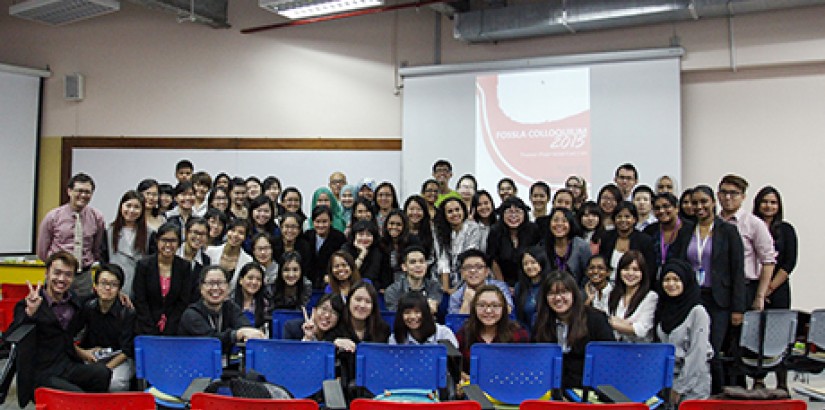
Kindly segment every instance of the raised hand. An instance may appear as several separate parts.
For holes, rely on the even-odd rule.
[[[40,293],[42,283],[38,282],[35,288],[27,279],[26,283],[29,289],[29,294],[25,297],[26,305],[26,314],[30,317],[34,316],[34,315],[41,304],[43,299]]]

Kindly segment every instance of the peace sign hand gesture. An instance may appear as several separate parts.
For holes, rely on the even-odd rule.
[[[26,282],[29,289],[29,294],[25,297],[26,307],[26,314],[30,317],[34,316],[34,315],[41,304],[43,299],[40,293],[42,283],[38,282],[36,288],[27,280]]]

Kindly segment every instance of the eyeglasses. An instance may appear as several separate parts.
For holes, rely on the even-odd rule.
[[[442,173],[440,174],[450,173],[451,171],[451,169],[444,167],[438,167],[435,169],[435,173]]]
[[[329,306],[325,305],[323,305],[319,307],[318,306],[317,310],[320,314],[325,315],[338,316],[338,312],[337,312]]]
[[[118,288],[120,287],[120,283],[117,281],[112,281],[100,280],[98,283],[98,287],[111,289]]]
[[[484,311],[488,310],[495,311],[500,311],[504,308],[502,304],[490,304],[478,303],[480,304],[476,304],[476,309]]]
[[[92,195],[93,191],[92,190],[82,189],[73,189],[73,193],[74,192],[79,195]]]
[[[505,210],[505,214],[508,215],[522,215],[524,212],[524,210],[519,208],[510,208]]]
[[[229,284],[225,281],[207,281],[202,284],[207,288],[221,288]]]
[[[330,180],[330,182],[331,184],[340,185],[346,184],[346,180],[342,179],[334,179]]]
[[[730,197],[732,198],[741,195],[741,192],[740,192],[736,190],[719,190],[719,195],[722,196]]]
[[[298,225],[288,224],[284,224],[286,225],[282,225],[282,229],[287,230],[287,229],[291,230],[295,230],[299,229],[299,227]]]
[[[477,265],[467,265],[460,267],[461,271],[468,272],[479,272],[485,269],[487,265],[479,264]]]

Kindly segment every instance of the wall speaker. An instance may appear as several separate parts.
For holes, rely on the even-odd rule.
[[[84,98],[84,76],[79,73],[65,74],[64,81],[64,99],[67,101],[82,101]]]

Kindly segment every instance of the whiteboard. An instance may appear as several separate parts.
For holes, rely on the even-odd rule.
[[[269,175],[277,176],[282,182],[282,189],[293,185],[301,191],[304,199],[302,209],[308,214],[312,194],[318,187],[327,186],[330,174],[335,171],[344,171],[350,184],[356,184],[361,178],[370,177],[379,182],[387,180],[398,187],[401,179],[401,151],[305,150],[248,150],[214,149],[74,148],[72,156],[72,174],[87,172],[94,180],[97,186],[90,205],[104,213],[107,223],[114,220],[120,198],[126,190],[134,189],[142,179],[151,178],[174,185],[175,164],[182,159],[188,159],[193,162],[196,171],[207,171],[213,178],[220,172],[244,178],[254,175],[262,180]]]

